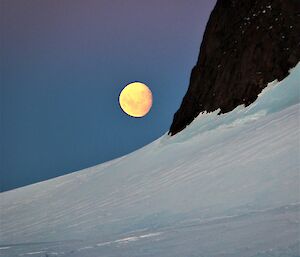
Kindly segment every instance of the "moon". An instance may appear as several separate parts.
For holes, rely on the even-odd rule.
[[[151,90],[144,84],[140,82],[135,82],[128,84],[121,92],[119,96],[119,102],[120,106],[124,112],[130,116],[135,117],[142,117],[146,115],[150,110],[152,106],[152,103],[153,99]]]

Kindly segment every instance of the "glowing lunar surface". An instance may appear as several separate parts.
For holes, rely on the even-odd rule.
[[[136,117],[142,117],[146,115],[150,110],[152,106],[152,93],[150,89],[144,84],[139,82],[135,82],[128,84],[121,92],[119,98],[119,102],[122,109],[125,113],[131,116]]]

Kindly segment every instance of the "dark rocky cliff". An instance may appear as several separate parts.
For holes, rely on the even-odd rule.
[[[288,75],[288,71],[300,61],[300,0],[218,0],[208,22],[201,46],[198,61],[191,73],[190,84],[179,109],[175,114],[169,133],[173,135],[182,130],[200,113],[204,111],[211,112],[220,108],[221,113],[229,112],[239,105],[243,104],[248,105],[255,101],[257,96],[268,83],[276,79],[281,80]]]

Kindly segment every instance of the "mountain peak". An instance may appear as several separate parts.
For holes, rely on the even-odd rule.
[[[179,109],[175,114],[169,133],[173,135],[181,131],[195,119],[200,113],[205,111],[210,112],[220,109],[220,113],[227,113],[243,103],[246,107],[256,100],[257,96],[268,83],[276,79],[281,80],[287,76],[289,69],[295,66],[300,61],[300,0],[245,0],[241,1],[229,0],[218,0],[208,22],[201,46],[197,63],[192,70],[188,89]]]

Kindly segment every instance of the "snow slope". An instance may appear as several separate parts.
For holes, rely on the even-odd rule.
[[[0,194],[0,216],[1,222],[0,257],[27,256],[124,257],[163,256],[174,257],[225,257],[300,256],[299,248],[300,244],[300,179],[299,175],[300,159],[300,64],[298,64],[287,78],[279,83],[273,82],[264,90],[255,103],[247,107],[240,106],[231,112],[223,115],[217,115],[217,111],[209,114],[202,114],[185,130],[173,137],[165,135],[147,146],[121,158],[90,168],[64,176]]]

